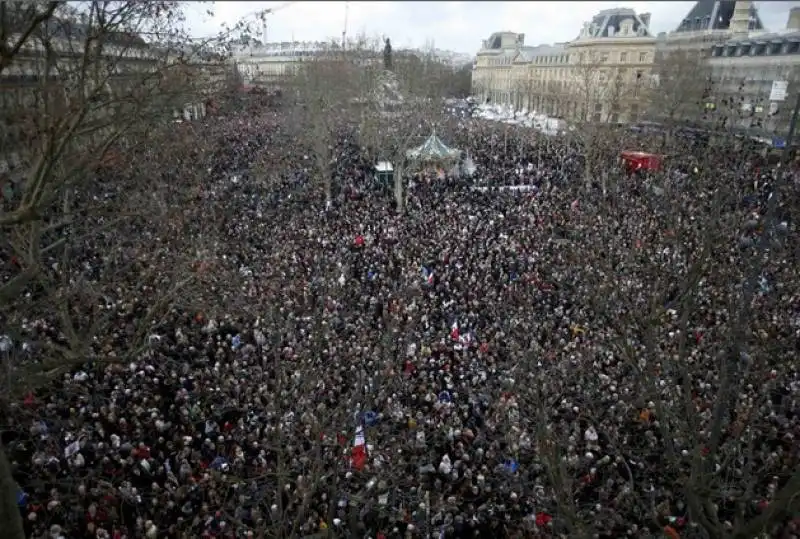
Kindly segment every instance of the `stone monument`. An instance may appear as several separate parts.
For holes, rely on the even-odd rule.
[[[386,37],[385,41],[385,45],[383,53],[384,67],[385,70],[390,71],[392,70],[392,49],[390,39]]]

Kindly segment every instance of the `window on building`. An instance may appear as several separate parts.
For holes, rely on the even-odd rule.
[[[609,54],[607,53],[602,53],[600,57],[600,59],[601,63],[605,63],[608,62],[609,58]]]
[[[646,63],[647,61],[648,56],[647,52],[640,52],[639,57],[639,63]]]
[[[745,56],[749,55],[751,47],[749,44],[743,44],[739,46],[738,52],[738,56]]]
[[[800,49],[800,42],[799,42],[793,41],[795,42],[790,42],[787,50],[787,54],[796,54],[798,53],[798,49]]]
[[[627,56],[628,56],[627,52],[620,52],[620,63],[626,63],[627,61]]]
[[[601,103],[595,103],[594,106],[594,112],[598,113],[602,112],[602,109],[603,107]]]

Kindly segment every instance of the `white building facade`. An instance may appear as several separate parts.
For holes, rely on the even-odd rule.
[[[712,48],[711,55],[707,60],[710,72],[711,88],[706,104],[708,114],[717,126],[744,130],[767,137],[774,136],[777,145],[788,130],[791,114],[800,86],[800,30],[790,30],[773,33],[756,33],[727,41]],[[786,92],[773,92],[773,88],[780,91],[785,86]]]
[[[256,46],[243,46],[234,51],[232,59],[245,85],[272,85],[277,84],[294,74],[303,62],[310,61],[333,50],[330,43],[320,42],[295,42],[270,43]]]

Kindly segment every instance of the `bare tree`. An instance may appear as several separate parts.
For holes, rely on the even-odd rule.
[[[708,73],[704,60],[699,51],[680,49],[666,53],[662,53],[656,59],[653,77],[655,89],[651,103],[653,118],[669,124],[674,124],[682,119],[695,117],[704,110],[709,88]]]
[[[730,133],[719,133],[716,147],[682,150],[694,156],[695,171],[678,181],[678,166],[637,183],[641,194],[585,198],[565,223],[542,223],[556,231],[567,227],[575,233],[562,241],[549,240],[542,249],[559,267],[551,269],[559,283],[589,297],[586,307],[570,309],[570,328],[551,357],[534,342],[528,359],[515,370],[529,380],[514,387],[516,414],[500,419],[503,432],[514,432],[514,441],[528,440],[519,451],[539,466],[545,479],[533,486],[538,502],[554,503],[560,512],[553,533],[583,537],[633,522],[651,522],[654,528],[688,525],[689,536],[738,538],[770,536],[798,510],[800,483],[793,456],[785,454],[794,435],[774,417],[791,405],[777,391],[776,377],[782,378],[791,367],[791,329],[782,330],[780,297],[796,297],[798,285],[791,272],[795,255],[778,216],[778,203],[787,211],[796,205],[783,175],[775,176],[776,188],[764,215],[754,218],[739,210],[751,187],[744,165],[759,156]],[[576,384],[537,375],[543,363],[559,356]],[[653,490],[648,477],[655,471],[671,485],[666,492]],[[635,382],[627,398],[618,383],[620,372],[630,373]],[[542,292],[534,289],[514,299],[524,304],[537,302]],[[640,141],[646,147],[660,145],[660,136],[643,135]],[[614,467],[616,480],[604,483],[607,469]],[[582,390],[595,383],[603,387],[596,393]],[[665,186],[677,182],[667,189],[647,189],[648,184]],[[759,439],[763,432],[776,433],[770,440]]]
[[[330,44],[330,49],[320,53],[301,67],[294,78],[293,84],[298,90],[298,113],[297,132],[303,145],[310,153],[317,178],[322,186],[326,205],[333,200],[332,167],[335,157],[333,152],[338,136],[346,125],[352,122],[352,111],[357,107],[362,90],[363,72],[375,58],[364,44],[354,40],[347,44],[344,50],[334,44]]]
[[[537,93],[536,90],[538,81],[527,75],[523,78],[518,79],[515,83],[515,93],[519,96],[522,106],[530,111],[534,111]]]
[[[417,68],[402,70],[397,76],[390,72],[380,72],[373,75],[374,84],[383,91],[372,93],[361,112],[360,141],[375,158],[391,162],[394,167],[394,183],[393,188],[397,213],[404,213],[406,197],[405,179],[405,153],[416,142],[423,140],[443,119],[443,101],[448,87],[447,78],[449,74],[447,68],[429,54],[418,64],[414,59],[408,62]]]
[[[570,111],[570,117],[575,119],[581,127],[571,133],[582,147],[584,158],[584,182],[588,187],[601,172],[602,165],[607,164],[610,153],[619,151],[619,130],[615,128],[629,93],[634,89],[636,82],[631,80],[630,73],[621,68],[607,65],[598,51],[588,51],[580,53],[578,62],[570,68],[571,79],[567,83],[566,92],[561,94],[561,99],[565,104],[564,108]]]
[[[203,103],[219,89],[224,37],[199,43],[191,41],[182,26],[182,8],[177,2],[90,2],[79,3],[41,2],[27,4],[0,2],[0,78],[16,82],[0,114],[3,131],[0,157],[15,167],[6,174],[0,218],[0,250],[15,262],[13,271],[0,283],[0,314],[11,342],[20,343],[30,331],[54,331],[54,337],[43,340],[33,357],[16,345],[5,359],[0,394],[3,415],[19,413],[20,397],[87,362],[118,362],[135,358],[145,348],[150,330],[177,295],[200,276],[195,270],[200,252],[210,258],[214,232],[179,209],[194,195],[200,177],[184,168],[189,162],[202,163],[203,140],[196,138],[192,127],[173,124],[173,113]],[[0,509],[8,538],[24,538],[16,502],[16,491],[5,454],[0,446]],[[185,174],[186,183],[178,187],[162,180],[163,167]],[[137,300],[120,293],[120,282],[139,287]],[[120,334],[119,319],[125,311],[137,324]]]

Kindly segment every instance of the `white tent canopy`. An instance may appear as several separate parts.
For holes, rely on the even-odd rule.
[[[410,149],[406,152],[407,158],[419,161],[438,161],[458,159],[461,154],[460,150],[448,147],[439,139],[434,131],[428,139],[419,147]]]

